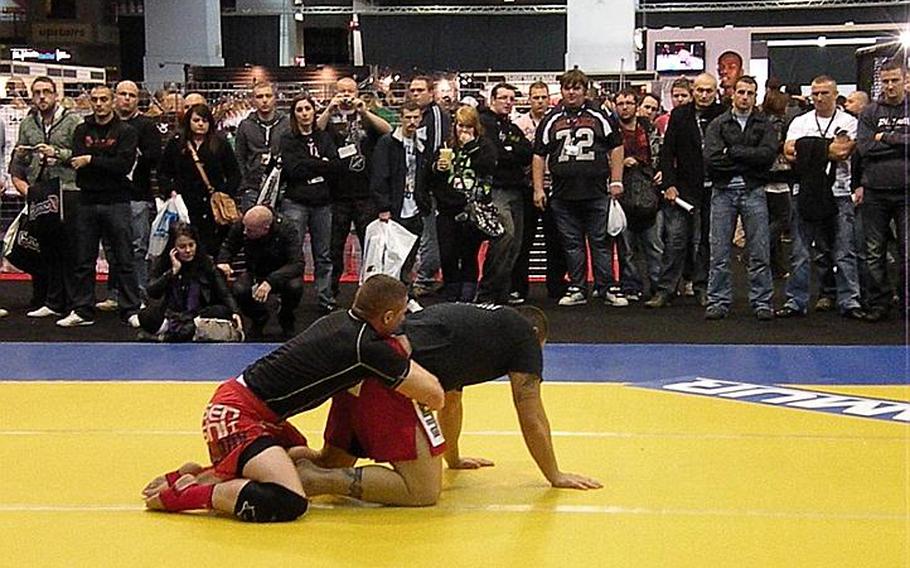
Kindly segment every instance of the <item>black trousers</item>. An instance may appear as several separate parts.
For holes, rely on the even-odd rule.
[[[232,292],[238,303],[242,313],[252,319],[255,325],[265,325],[270,316],[269,308],[270,302],[258,302],[253,297],[253,290],[259,283],[250,272],[245,272],[236,279],[232,286]],[[283,327],[292,324],[295,320],[294,311],[300,303],[303,293],[303,287],[302,278],[293,278],[285,286],[273,286],[269,297],[275,296],[281,301],[278,313],[279,321]]]

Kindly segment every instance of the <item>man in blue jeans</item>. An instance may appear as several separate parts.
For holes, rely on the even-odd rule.
[[[851,166],[850,157],[855,147],[857,120],[848,113],[836,108],[837,84],[831,77],[823,75],[813,79],[811,86],[814,109],[793,119],[787,132],[784,150],[786,158],[798,165],[809,157],[797,155],[797,140],[809,138],[809,143],[822,143],[820,139],[826,139],[827,156],[819,156],[821,165],[835,164],[835,176],[831,189],[836,207],[828,218],[819,220],[806,218],[803,208],[807,202],[794,199],[794,205],[791,209],[791,267],[786,289],[786,301],[781,309],[776,312],[776,317],[785,318],[805,315],[808,309],[811,265],[810,260],[810,247],[814,241],[817,247],[830,255],[837,269],[834,273],[838,309],[842,316],[852,319],[863,319],[865,315],[860,306],[860,293],[855,250],[853,245],[854,225],[854,205],[851,195]],[[793,189],[794,197],[799,193],[798,183]],[[824,278],[824,272],[819,270],[819,282]],[[812,207],[817,206],[813,198]]]
[[[535,140],[532,173],[535,206],[542,210],[549,204],[544,189],[544,172],[547,165],[552,176],[552,194],[549,201],[567,260],[570,284],[565,294],[559,301],[559,306],[574,306],[587,303],[586,285],[587,267],[586,238],[591,251],[594,268],[595,290],[605,294],[611,263],[606,244],[606,226],[609,200],[622,194],[623,152],[622,140],[610,125],[605,112],[585,101],[588,82],[587,76],[581,70],[573,69],[560,76],[562,102],[549,112],[539,124]]]
[[[771,305],[773,290],[770,266],[768,209],[764,189],[771,166],[778,153],[778,134],[773,125],[755,108],[757,85],[753,77],[743,76],[737,80],[734,88],[732,108],[714,119],[709,125],[705,135],[704,155],[708,176],[712,181],[708,299],[705,316],[709,320],[720,320],[728,315],[733,299],[732,275],[730,267],[733,237],[737,216],[741,216],[745,230],[749,262],[748,271],[750,288],[749,302],[758,321],[773,320]]]
[[[907,152],[910,141],[910,116],[906,94],[907,68],[896,58],[882,66],[879,75],[883,93],[882,99],[866,107],[859,119],[857,146],[863,164],[862,181],[863,192],[858,194],[857,202],[862,203],[863,225],[865,231],[867,260],[870,281],[867,320],[873,322],[888,318],[892,301],[892,287],[888,278],[886,249],[891,220],[896,222],[898,240],[900,285],[899,295],[906,310],[908,296],[907,292],[908,200],[907,184],[908,168]]]

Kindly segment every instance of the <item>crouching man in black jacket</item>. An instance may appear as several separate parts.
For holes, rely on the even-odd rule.
[[[732,242],[737,216],[741,216],[745,230],[749,262],[748,272],[750,286],[749,301],[756,318],[762,321],[774,319],[771,304],[773,290],[770,266],[768,210],[764,189],[770,174],[770,168],[777,155],[778,134],[771,122],[755,108],[757,84],[753,78],[744,75],[735,85],[732,108],[719,116],[710,123],[705,135],[704,157],[709,177],[713,183],[710,222],[710,262],[707,305],[705,318],[709,320],[723,319],[729,312],[733,297],[732,279],[730,266]]]
[[[273,292],[280,297],[278,317],[284,337],[289,338],[295,334],[295,311],[303,295],[302,279],[304,268],[300,238],[296,228],[266,207],[261,205],[252,207],[244,215],[242,221],[233,225],[222,245],[217,258],[217,266],[230,280],[233,275],[231,263],[242,250],[245,254],[246,271],[235,279],[232,286],[232,292],[244,314],[252,320],[250,337],[260,337],[270,316],[266,302]]]

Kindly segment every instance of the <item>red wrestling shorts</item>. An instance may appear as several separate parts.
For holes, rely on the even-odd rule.
[[[345,450],[352,455],[384,462],[410,461],[417,459],[416,430],[425,436],[432,456],[437,456],[445,452],[445,442],[438,425],[431,411],[420,409],[412,400],[397,392],[382,385],[377,379],[367,379],[362,382],[358,396],[346,391],[337,394],[333,397],[324,435],[326,444]]]
[[[230,479],[241,476],[244,463],[240,463],[241,457],[248,459],[255,455],[242,455],[250,446],[256,444],[260,451],[276,445],[287,449],[296,446],[307,446],[307,440],[292,424],[282,420],[244,385],[241,379],[231,379],[219,385],[205,410],[202,423],[202,428],[214,469],[215,474],[224,479]]]

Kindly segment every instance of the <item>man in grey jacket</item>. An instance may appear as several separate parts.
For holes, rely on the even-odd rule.
[[[271,159],[278,155],[280,138],[289,131],[289,120],[287,116],[276,111],[275,93],[274,86],[267,82],[257,82],[253,87],[251,96],[255,111],[240,123],[236,132],[234,150],[241,170],[242,180],[240,188],[241,208],[245,211],[255,205],[263,175]]]

